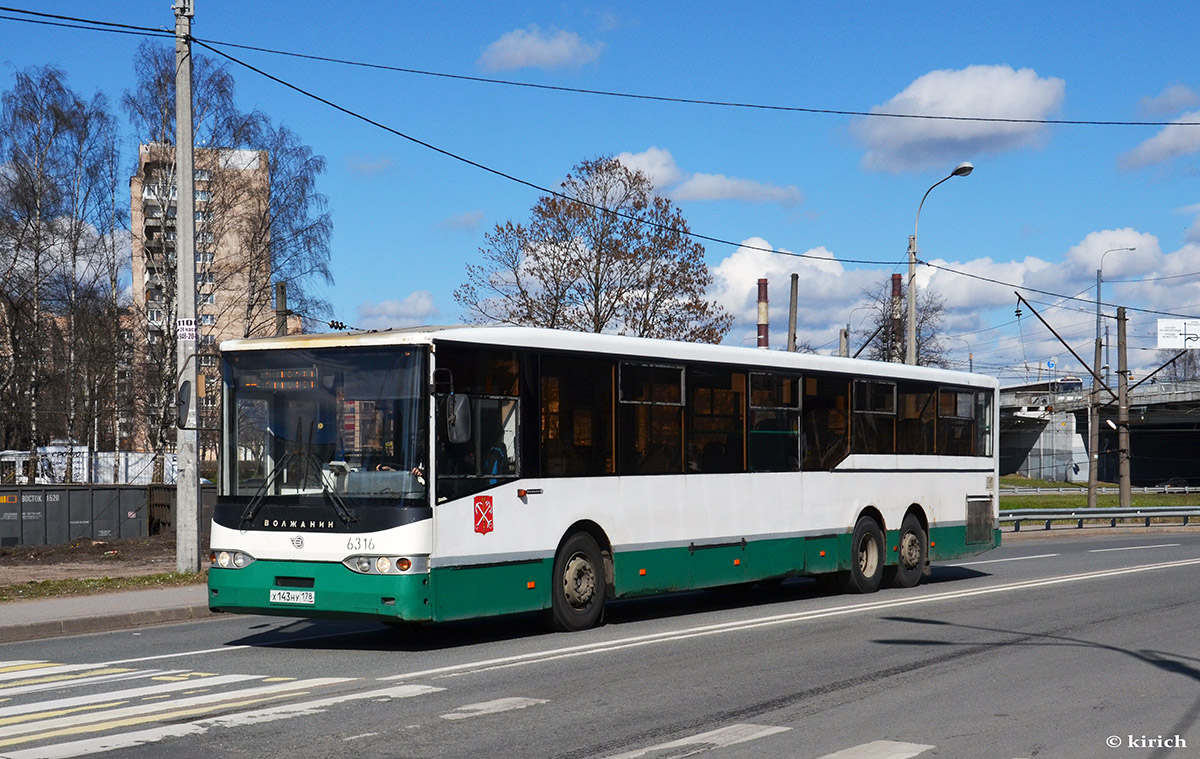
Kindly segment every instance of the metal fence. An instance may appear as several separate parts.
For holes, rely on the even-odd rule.
[[[1153,520],[1169,519],[1182,521],[1158,522],[1164,525],[1188,525],[1192,518],[1200,517],[1200,506],[1188,507],[1167,507],[1068,509],[1017,509],[1001,511],[999,518],[1002,523],[1011,521],[1015,533],[1019,531],[1023,522],[1043,523],[1045,531],[1051,529],[1053,523],[1074,522],[1077,528],[1083,528],[1085,521],[1107,521],[1112,528],[1132,520],[1149,527]]]
[[[1047,494],[1085,494],[1089,491],[1086,486],[1062,487],[1001,487],[1000,496],[1042,495]],[[1200,486],[1140,486],[1131,488],[1131,493],[1194,494],[1200,494]],[[1096,492],[1100,494],[1119,494],[1119,487],[1098,487]]]

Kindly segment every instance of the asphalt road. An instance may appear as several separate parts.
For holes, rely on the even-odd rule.
[[[684,594],[610,604],[605,627],[579,634],[546,634],[537,618],[521,617],[399,631],[379,626],[231,616],[213,621],[0,646],[0,757],[114,756],[200,758],[249,756],[344,757],[795,757],[799,759],[902,759],[906,757],[1182,757],[1200,754],[1200,529],[1095,529],[1024,536],[974,560],[939,566],[921,587],[860,596],[823,594],[808,580],[765,590]]]

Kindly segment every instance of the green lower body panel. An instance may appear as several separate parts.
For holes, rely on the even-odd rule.
[[[241,569],[210,568],[208,580],[210,609],[215,611],[315,618],[359,618],[395,621],[421,622],[433,620],[429,575],[370,575],[355,573],[341,564],[258,560]],[[289,592],[293,602],[271,602],[272,590]]]
[[[843,533],[761,540],[711,546],[691,546],[621,552],[614,556],[615,590],[618,597],[642,596],[662,592],[754,582],[792,576],[811,576],[848,569],[851,555],[851,533]],[[995,529],[987,542],[968,542],[966,526],[933,528],[930,537],[930,560],[945,560],[978,554],[999,545],[1000,531]],[[885,537],[885,566],[896,565],[900,530],[889,530]]]
[[[242,569],[209,569],[209,607],[215,611],[315,618],[356,618],[411,622],[444,621],[542,610],[551,607],[553,558],[477,566],[436,567],[427,575],[366,575],[353,572],[341,564],[257,561]],[[705,545],[694,545],[618,552],[613,556],[613,583],[616,597],[633,597],[680,590],[740,584],[793,576],[811,576],[848,569],[851,555],[850,532]],[[966,525],[931,528],[929,554],[933,562],[980,554],[1000,544],[999,529],[969,542]],[[890,529],[885,535],[885,565],[895,565],[900,532]],[[281,595],[292,602],[271,601],[271,590],[288,591]]]
[[[434,568],[431,578],[435,590],[434,619],[439,621],[524,612],[550,608],[550,582],[553,569],[553,559],[492,565]]]

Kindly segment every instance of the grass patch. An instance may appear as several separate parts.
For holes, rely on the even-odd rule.
[[[49,580],[0,586],[0,603],[17,600],[74,596],[91,595],[108,592],[194,585],[207,581],[207,569],[196,573],[185,573],[173,572],[139,576],[110,578],[106,577],[74,580]]]

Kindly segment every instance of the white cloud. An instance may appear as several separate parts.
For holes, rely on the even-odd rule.
[[[364,329],[386,329],[392,327],[408,327],[431,323],[439,312],[434,302],[432,293],[428,291],[416,291],[401,300],[389,300],[378,303],[366,301],[357,306],[358,322],[355,326]]]
[[[635,171],[641,171],[649,177],[656,188],[664,188],[677,183],[684,179],[685,175],[677,165],[670,151],[653,146],[640,153],[621,152],[616,158],[625,166]]]
[[[1161,261],[1162,253],[1157,239],[1154,235],[1138,232],[1130,228],[1103,230],[1090,233],[1078,244],[1067,251],[1066,261],[1078,266],[1093,276],[1103,264],[1103,278],[1118,278],[1145,275],[1155,270]],[[1131,252],[1121,248],[1135,248]]]
[[[640,153],[623,152],[617,156],[618,160],[627,167],[641,171],[649,176],[657,189],[675,200],[687,201],[736,200],[760,203],[775,203],[789,207],[802,203],[803,197],[801,191],[793,185],[782,186],[740,178],[732,178],[721,174],[687,173],[678,166],[669,150],[653,146]]]
[[[1130,170],[1143,168],[1154,164],[1166,162],[1178,157],[1200,152],[1200,128],[1193,126],[1170,125],[1162,129],[1159,133],[1143,142],[1132,150],[1122,155],[1118,162],[1120,168]],[[1181,115],[1175,122],[1200,122],[1200,111],[1194,111]]]
[[[947,116],[1025,119],[1046,119],[1061,106],[1065,90],[1065,82],[1057,78],[1042,78],[1032,69],[1015,70],[1010,67],[973,65],[961,70],[939,70],[923,75],[887,102],[874,108],[872,112]],[[896,172],[950,165],[982,153],[994,153],[1037,145],[1047,132],[1044,124],[879,117],[862,118],[851,128],[868,149],[862,161],[865,168]]]
[[[604,42],[584,43],[576,33],[560,30],[552,34],[543,32],[537,25],[531,25],[526,29],[517,29],[505,34],[488,46],[478,60],[479,65],[490,71],[502,71],[526,68],[537,68],[548,69],[580,66],[597,59],[605,47]]]
[[[850,311],[858,302],[862,291],[882,275],[870,270],[848,270],[823,246],[806,251],[813,259],[795,255],[783,248],[775,248],[763,238],[753,237],[745,240],[739,248],[712,268],[713,280],[708,295],[734,316],[734,325],[725,340],[727,344],[755,345],[757,332],[757,282],[759,278],[768,278],[772,343],[775,348],[786,344],[787,313],[790,300],[790,278],[793,271],[799,275],[797,322],[798,340],[820,344],[836,338],[839,321],[849,317]]]
[[[439,221],[436,225],[439,229],[443,229],[469,231],[476,231],[482,223],[484,215],[482,211],[476,210],[445,218]]]
[[[802,202],[803,196],[796,186],[779,186],[746,179],[730,178],[720,174],[694,174],[674,189],[671,194],[675,199],[683,201],[694,200],[722,200],[731,199],[752,202],[777,203],[784,206],[793,206]]]
[[[1150,97],[1143,97],[1139,105],[1142,112],[1155,115],[1160,115],[1177,113],[1187,108],[1200,104],[1200,95],[1187,86],[1177,84],[1166,88],[1158,96]]]

